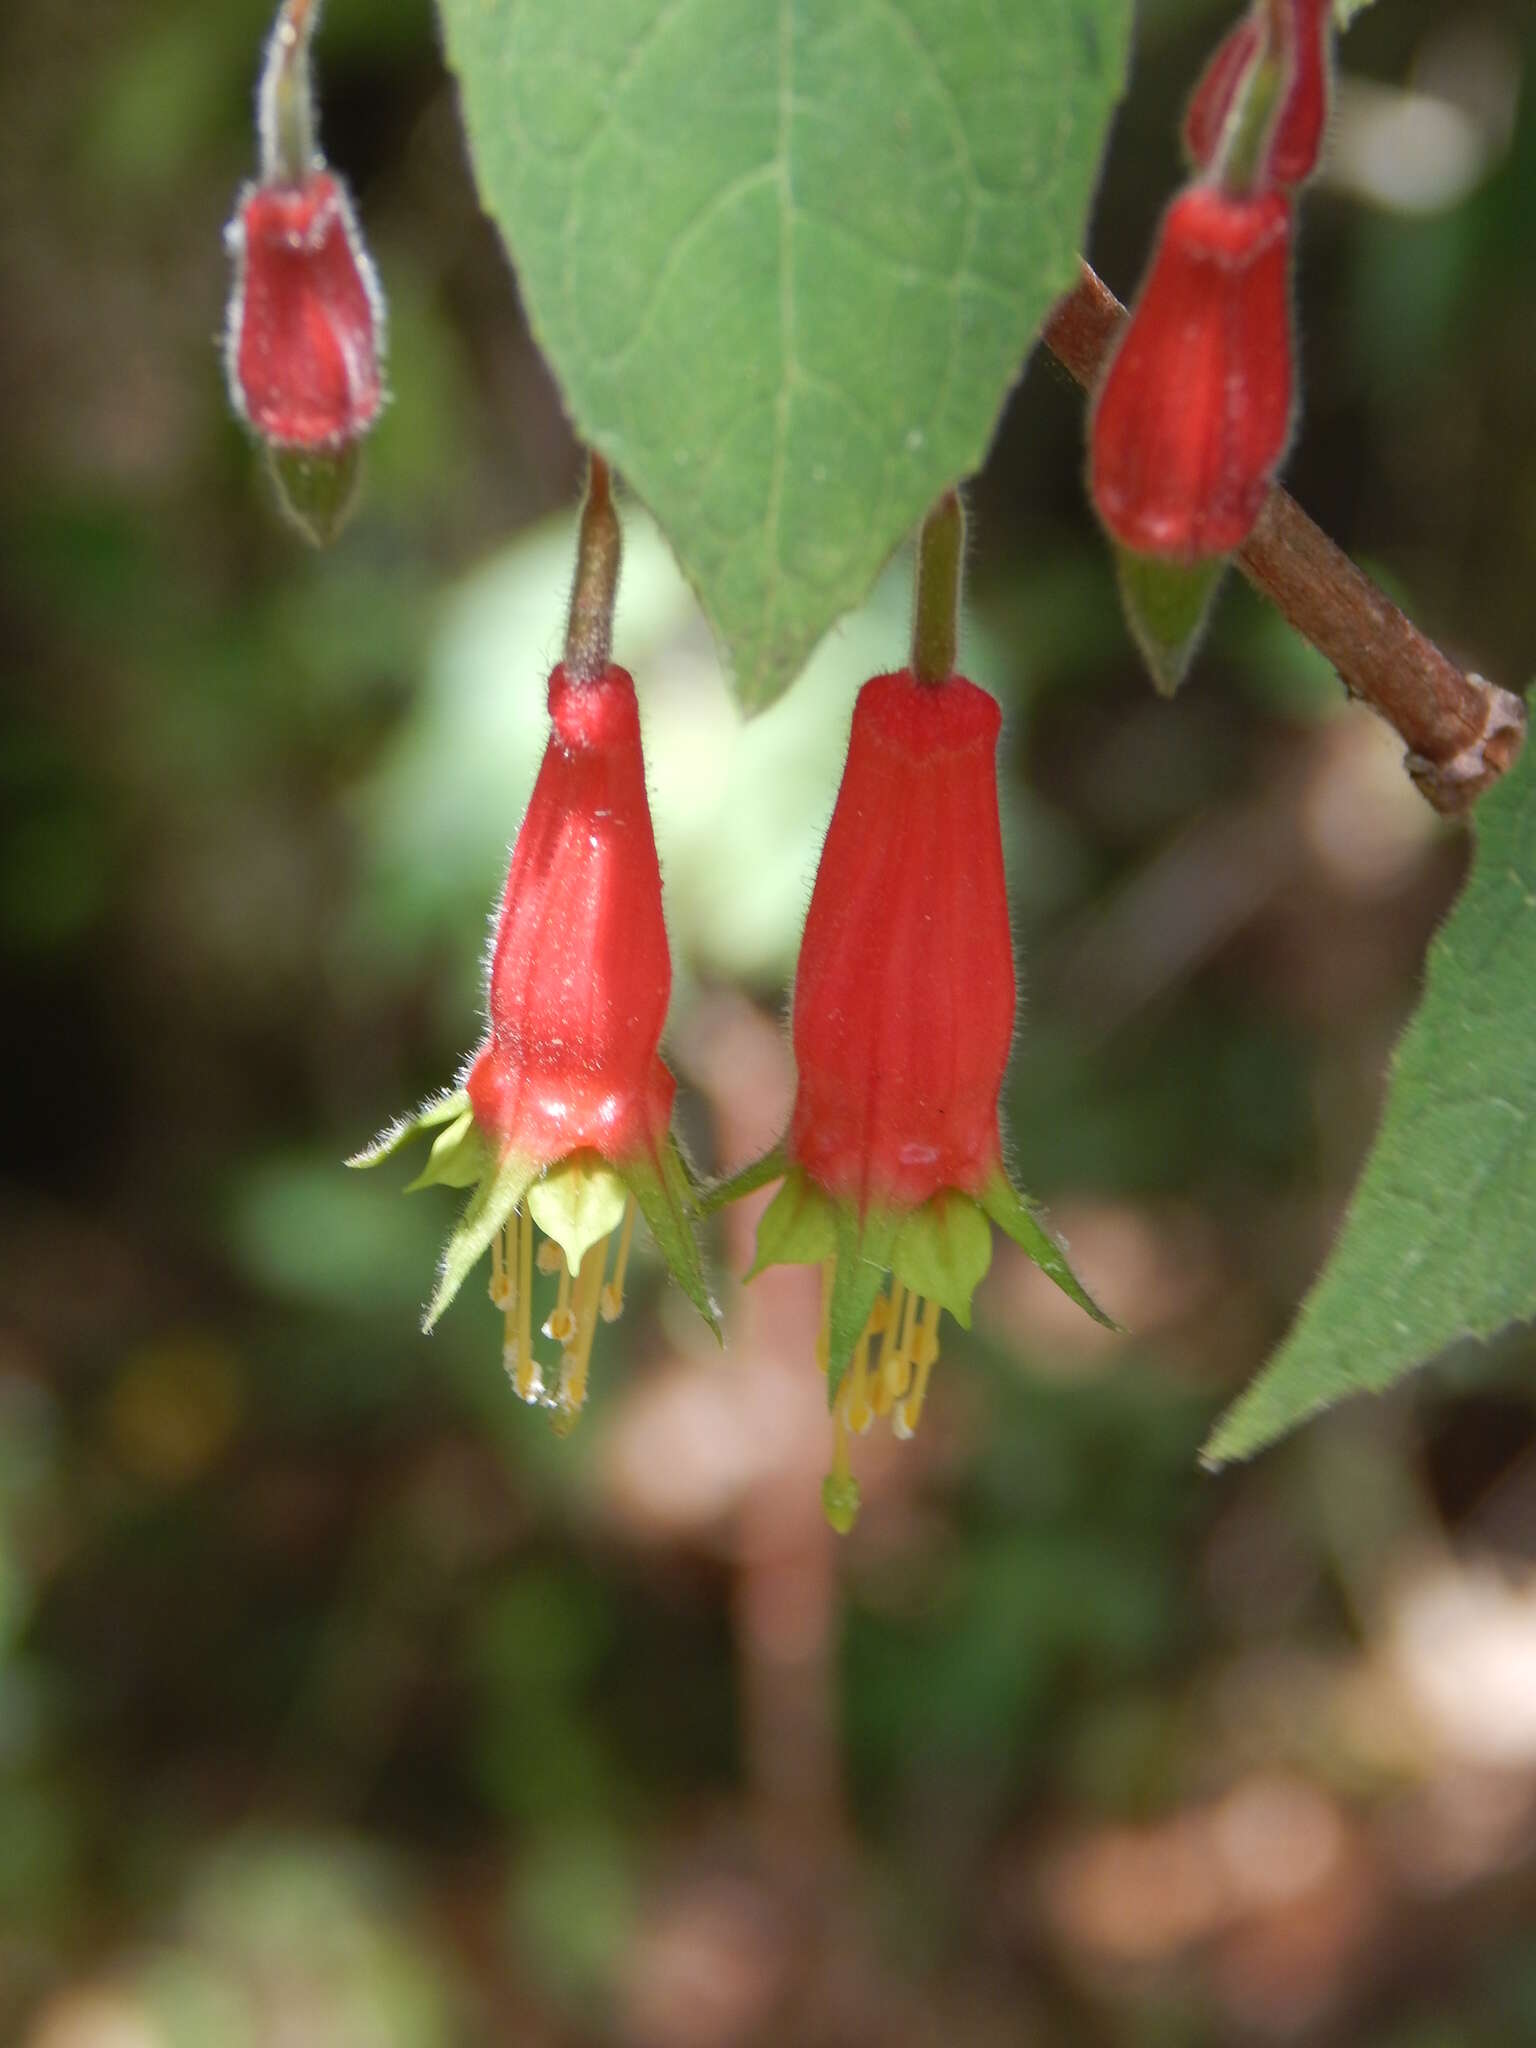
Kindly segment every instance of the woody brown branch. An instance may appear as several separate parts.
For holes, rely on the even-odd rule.
[[[1347,689],[1392,724],[1408,745],[1408,769],[1431,804],[1448,815],[1462,813],[1509,768],[1523,744],[1527,713],[1520,697],[1460,668],[1426,637],[1318,527],[1282,488],[1271,490],[1251,536],[1236,558],[1240,570],[1333,665]],[[1086,263],[1076,288],[1056,306],[1042,330],[1046,345],[1080,385],[1091,392],[1125,317],[1125,308]]]

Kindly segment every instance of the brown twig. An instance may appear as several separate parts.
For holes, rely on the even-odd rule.
[[[1428,639],[1316,525],[1282,488],[1274,487],[1237,562],[1242,574],[1333,664],[1346,688],[1391,723],[1409,746],[1408,770],[1428,800],[1444,814],[1461,814],[1510,767],[1524,740],[1527,712],[1520,696],[1462,670]],[[1125,317],[1125,308],[1086,263],[1077,287],[1054,308],[1042,331],[1047,346],[1080,385],[1091,392]]]
[[[622,547],[621,531],[612,497],[610,473],[606,461],[594,450],[589,452],[588,484],[579,527],[577,559],[564,652],[564,668],[572,681],[599,681],[611,662],[612,633]]]

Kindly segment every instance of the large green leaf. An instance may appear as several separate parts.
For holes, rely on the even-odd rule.
[[[1477,859],[1467,889],[1430,951],[1424,1001],[1395,1055],[1384,1120],[1336,1249],[1281,1350],[1218,1426],[1204,1454],[1210,1463],[1246,1456],[1307,1416],[1349,1393],[1381,1389],[1460,1338],[1489,1338],[1512,1321],[1536,1316],[1536,746],[1527,746],[1519,763],[1479,807]]]
[[[826,628],[864,596],[880,566],[942,488],[980,464],[1002,401],[1051,302],[1072,283],[1101,148],[1123,77],[1132,0],[440,0],[480,190],[511,251],[533,327],[557,375],[578,432],[602,449],[654,511],[726,645],[743,703],[764,706],[787,687]]]

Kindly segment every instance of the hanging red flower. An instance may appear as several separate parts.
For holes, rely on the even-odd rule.
[[[1006,1173],[998,1107],[1014,1029],[1015,983],[994,766],[1001,713],[989,694],[953,672],[928,682],[909,669],[867,681],[857,699],[845,769],[818,869],[795,981],[792,1018],[798,1089],[783,1147],[715,1191],[710,1207],[782,1175],[784,1183],[760,1222],[753,1273],[775,1263],[818,1262],[824,1275],[820,1362],[827,1373],[834,1418],[834,1460],[822,1494],[829,1520],[846,1531],[858,1510],[848,1439],[884,1416],[901,1437],[915,1430],[938,1353],[942,1311],[969,1328],[972,1293],[989,1266],[995,1222],[1089,1313],[1103,1319]]]
[[[1289,272],[1292,220],[1290,201],[1276,191],[1237,195],[1201,183],[1179,194],[1165,216],[1148,275],[1101,383],[1090,427],[1090,482],[1095,508],[1112,537],[1131,550],[1188,564],[1234,551],[1246,541],[1287,448],[1294,410]]]
[[[350,1164],[373,1166],[419,1134],[434,1134],[428,1165],[413,1187],[440,1182],[475,1190],[447,1246],[424,1326],[430,1329],[478,1261],[491,1252],[490,1294],[505,1315],[504,1361],[520,1396],[552,1407],[567,1426],[582,1407],[596,1322],[618,1315],[636,1210],[643,1213],[670,1269],[711,1324],[716,1321],[692,1232],[692,1187],[669,1125],[676,1083],[658,1053],[670,992],[671,972],[633,679],[606,659],[607,619],[585,649],[590,676],[572,672],[572,647],[583,644],[576,627],[547,691],[552,730],[511,858],[490,968],[488,1035],[469,1063],[461,1086],[390,1129]],[[617,535],[603,471],[589,498],[573,623],[584,600],[594,500],[610,553],[593,574],[609,616],[617,567]],[[555,1300],[541,1329],[559,1348],[558,1374],[548,1373],[535,1353],[534,1270],[557,1276]],[[535,1254],[535,1225],[547,1240]]]

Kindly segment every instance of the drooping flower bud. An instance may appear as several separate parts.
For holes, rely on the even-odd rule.
[[[1012,1186],[1003,1162],[998,1106],[1013,1034],[1015,983],[998,811],[995,756],[1001,714],[990,695],[952,671],[962,525],[958,498],[949,493],[923,530],[913,668],[873,678],[859,692],[842,781],[817,872],[793,993],[796,1100],[784,1146],[715,1192],[711,1207],[780,1175],[784,1184],[760,1222],[754,1273],[773,1263],[818,1262],[824,1274],[820,1355],[834,1411],[834,1457],[823,1500],[833,1526],[846,1531],[858,1508],[847,1439],[883,1415],[901,1437],[915,1429],[938,1352],[942,1310],[969,1327],[971,1295],[989,1265],[993,1222],[1014,1238],[1081,1305],[1098,1315],[1053,1242]]]
[[[1294,407],[1289,270],[1292,221],[1291,202],[1275,191],[1236,196],[1204,183],[1181,192],[1166,213],[1145,283],[1107,368],[1091,415],[1090,482],[1094,505],[1111,536],[1127,548],[1187,565],[1232,552],[1246,541],[1289,444]]]
[[[413,1186],[442,1182],[476,1189],[448,1245],[425,1325],[430,1328],[488,1249],[492,1254],[491,1296],[505,1316],[504,1362],[520,1396],[553,1408],[563,1427],[573,1423],[583,1404],[596,1323],[618,1315],[637,1206],[671,1269],[710,1324],[716,1322],[692,1233],[692,1186],[669,1126],[676,1083],[658,1054],[672,975],[632,678],[605,658],[619,552],[605,469],[594,456],[567,656],[549,679],[551,734],[511,858],[490,969],[489,1030],[459,1089],[389,1130],[351,1164],[374,1165],[417,1134],[436,1132],[427,1168]],[[555,1276],[555,1299],[542,1323],[534,1314],[535,1272]],[[535,1326],[559,1347],[559,1367],[547,1370],[535,1352]],[[535,1254],[535,1225],[547,1240]],[[592,602],[605,614],[594,629]]]
[[[1244,103],[1250,96],[1262,102],[1253,111],[1263,130],[1252,152],[1256,185],[1295,188],[1312,177],[1320,159],[1331,97],[1331,60],[1334,30],[1332,0],[1255,0],[1248,12],[1228,33],[1212,55],[1191,98],[1184,121],[1184,143],[1189,160],[1200,171],[1215,166],[1234,119],[1243,119]]]
[[[384,302],[345,187],[317,153],[309,51],[317,9],[312,0],[285,0],[270,39],[258,102],[261,150],[261,179],[241,191],[226,237],[235,272],[227,322],[225,361],[231,405],[267,446],[284,506],[313,540],[329,540],[349,509],[356,476],[358,444],[378,417],[383,401]]]

